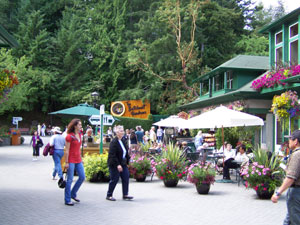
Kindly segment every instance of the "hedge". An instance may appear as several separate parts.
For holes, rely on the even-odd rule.
[[[124,126],[124,129],[136,129],[136,126],[140,126],[145,130],[150,130],[151,127],[153,123],[153,120],[147,119],[140,119],[125,117],[117,117],[118,120],[115,121],[113,125],[120,125]],[[121,121],[118,121],[119,120]]]

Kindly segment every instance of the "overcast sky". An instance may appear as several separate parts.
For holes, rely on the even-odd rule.
[[[300,7],[300,0],[283,0],[285,7],[286,11],[289,12],[293,11],[295,9]],[[278,1],[276,0],[257,0],[257,4],[258,2],[262,2],[265,7],[266,8],[267,8],[271,5],[274,6],[278,6]]]

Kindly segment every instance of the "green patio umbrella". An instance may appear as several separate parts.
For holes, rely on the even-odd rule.
[[[82,104],[80,104],[74,107],[69,108],[53,112],[52,112],[48,114],[55,115],[73,115],[84,116],[88,117],[94,115],[98,115],[100,114],[100,110],[97,109],[92,106],[91,106],[86,103]]]

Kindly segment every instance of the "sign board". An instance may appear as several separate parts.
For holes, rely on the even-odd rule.
[[[109,126],[113,124],[115,120],[114,120],[113,116],[108,114],[104,114],[103,117],[103,125],[105,125]],[[93,125],[101,125],[101,116],[99,115],[93,115],[89,118],[89,122]]]
[[[115,120],[114,120],[113,116],[108,114],[104,114],[103,117],[103,125],[105,125],[109,126],[113,124]]]
[[[89,122],[93,125],[101,125],[101,116],[99,115],[93,115],[89,118]]]
[[[22,117],[13,117],[12,124],[16,125],[17,129],[18,127],[18,122],[21,121],[22,121]]]
[[[122,101],[112,102],[111,105],[111,113],[113,116],[131,117],[136,118],[147,119],[150,113],[150,104],[146,99],[144,102],[141,100],[130,100],[126,101]]]

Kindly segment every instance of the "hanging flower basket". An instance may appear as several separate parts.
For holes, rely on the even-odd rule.
[[[288,128],[289,120],[291,120],[291,125],[293,125],[294,120],[298,118],[300,114],[300,106],[298,102],[298,96],[296,91],[292,91],[290,90],[285,92],[278,96],[276,94],[273,99],[271,111],[276,115],[278,119],[282,124],[283,129],[287,129]],[[293,127],[291,127],[291,130],[293,130]]]
[[[0,103],[4,102],[7,98],[7,95],[10,91],[13,86],[19,84],[18,79],[13,70],[11,71],[5,69],[1,72],[0,73]]]

